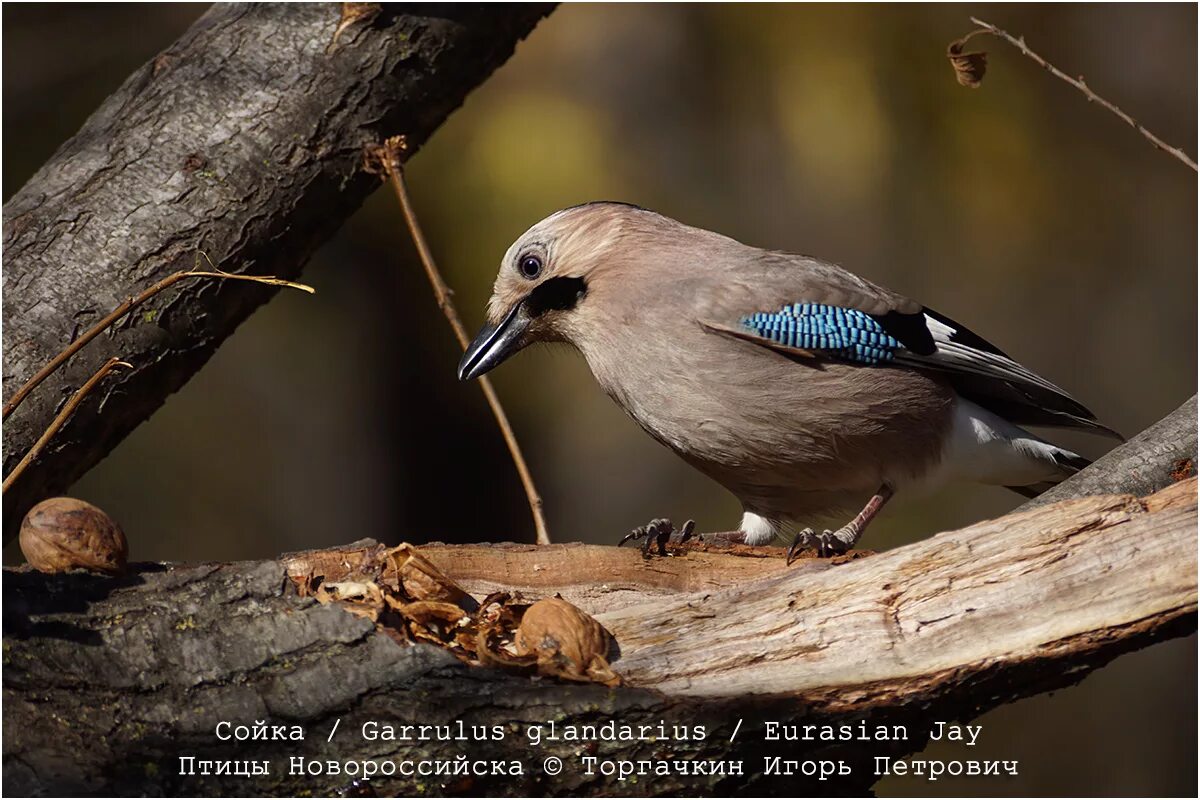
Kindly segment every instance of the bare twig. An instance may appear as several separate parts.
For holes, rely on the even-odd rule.
[[[1003,39],[1015,47],[1026,56],[1051,74],[1074,87],[1084,94],[1088,101],[1097,103],[1143,135],[1153,146],[1171,155],[1195,171],[1198,165],[1182,149],[1168,145],[1116,105],[1095,93],[1086,83],[1082,77],[1072,78],[1047,61],[1028,47],[1023,37],[1015,37],[1002,29],[972,16],[971,21],[982,28],[968,34],[953,44],[949,54],[953,63],[956,58],[961,59],[971,55],[980,56],[985,54],[964,54],[961,49],[969,39],[980,34],[989,34]],[[964,79],[960,71],[960,82]],[[957,62],[956,71],[960,70]]]
[[[71,398],[9,475],[4,479],[1,492],[6,494],[10,487],[20,476],[72,414],[87,395],[93,390],[95,386],[115,368],[120,366],[129,368],[133,365],[114,357],[106,361],[97,371]]]
[[[228,273],[213,267],[213,271],[188,270],[177,272],[157,282],[135,297],[128,298],[102,319],[62,350],[20,388],[3,407],[3,420],[7,418],[33,390],[89,342],[130,311],[181,280],[188,278],[205,277],[239,280],[298,289],[310,293],[316,293],[312,287],[272,277]],[[212,262],[205,254],[201,253],[211,266]]]
[[[470,338],[458,315],[452,300],[453,293],[440,274],[420,227],[409,197],[403,176],[403,157],[407,146],[403,136],[392,137],[370,154],[386,173],[397,197],[414,243],[438,304],[451,326],[460,345],[465,351],[470,342]],[[551,542],[543,513],[543,504],[508,418],[490,381],[486,376],[480,376],[479,382],[503,436],[526,493],[535,525],[537,544],[547,544]]]

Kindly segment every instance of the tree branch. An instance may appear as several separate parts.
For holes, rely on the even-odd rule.
[[[1026,510],[1066,499],[1094,495],[1123,493],[1141,496],[1152,493],[1184,478],[1197,475],[1197,399],[1194,395],[1173,412],[1128,442],[1112,450],[1089,467],[1023,505],[1019,510]]]
[[[968,720],[998,704],[1074,683],[1121,653],[1196,629],[1196,480],[1188,479],[1144,499],[1111,495],[1071,500],[971,526],[882,554],[854,559],[812,560],[788,569],[778,548],[767,558],[696,549],[678,557],[645,561],[633,550],[581,545],[426,546],[420,551],[477,596],[496,588],[562,596],[593,613],[615,636],[624,686],[565,685],[459,663],[447,652],[427,645],[401,646],[362,618],[300,596],[286,576],[307,574],[314,562],[342,564],[349,574],[383,548],[371,543],[263,562],[217,565],[143,565],[123,580],[6,571],[4,725],[16,734],[5,737],[4,792],[17,793],[331,794],[348,789],[346,776],[291,770],[291,761],[453,759],[459,754],[525,764],[523,775],[460,784],[413,776],[374,779],[379,793],[572,794],[866,792],[875,781],[874,756],[900,757],[922,749],[933,720]],[[611,719],[630,725],[705,725],[705,740],[667,743],[555,741],[531,749],[526,734],[530,725],[599,725]],[[744,760],[744,777],[671,775],[641,784],[583,771],[581,756],[598,753],[608,759]],[[870,743],[764,742],[764,719],[824,724],[906,725],[908,740]],[[500,725],[508,733],[501,741],[368,741],[360,733],[363,723],[451,725]],[[256,720],[305,726],[305,741],[225,742],[214,736],[219,721],[250,725]],[[257,779],[180,774],[180,757],[270,760],[270,774]],[[851,770],[828,781],[764,774],[764,758],[843,759]],[[539,766],[551,754],[569,765],[556,779]],[[343,733],[326,741],[336,719]],[[732,738],[738,718],[749,726]]]
[[[503,61],[550,7],[546,6],[389,6],[345,29],[331,48],[341,4],[217,4],[169,49],[135,72],[3,208],[4,397],[9,398],[71,341],[73,331],[173,272],[189,268],[201,249],[224,271],[295,277],[306,260],[380,183],[362,169],[363,150],[392,135],[404,134],[413,150]],[[168,297],[157,297],[110,336],[99,337],[44,383],[4,424],[5,474],[50,423],[60,402],[110,357],[121,354],[134,368],[94,392],[4,499],[4,528],[7,536],[31,504],[70,485],[188,380],[241,321],[275,293],[273,288],[223,282],[189,285]]]
[[[438,305],[446,318],[462,350],[466,351],[470,343],[470,338],[453,302],[453,292],[445,282],[424,236],[408,193],[403,171],[403,156],[408,146],[403,137],[390,137],[374,154],[392,187]],[[534,481],[512,426],[489,377],[485,375],[478,378],[478,382],[500,430],[525,492],[534,524],[537,544],[547,544],[551,542],[543,510],[543,501]]]
[[[5,420],[38,386],[60,368],[85,346],[131,311],[181,280],[196,278],[236,279],[264,284],[298,289],[312,294],[316,291],[305,285],[264,276],[246,275],[218,272],[208,272],[195,269],[175,273],[154,284],[136,297],[129,297],[99,321],[72,341],[50,360],[47,364],[25,383],[4,403],[2,415]]]
[[[1154,147],[1170,155],[1193,170],[1197,170],[1197,163],[1180,148],[1168,145],[1122,109],[1093,91],[1086,83],[1082,75],[1074,79],[1059,69],[1028,47],[1023,36],[1017,37],[998,27],[975,17],[970,17],[973,23],[980,26],[980,30],[973,31],[956,42],[959,52],[950,51],[951,60],[969,58],[970,54],[962,53],[962,46],[974,35],[985,33],[998,37],[1006,41],[1035,63],[1055,77],[1080,91],[1089,102],[1099,105],[1138,132]],[[972,68],[965,65],[956,66],[956,70]],[[974,85],[978,85],[978,79],[974,79]]]
[[[104,363],[95,374],[86,381],[65,404],[31,448],[20,460],[11,472],[3,480],[3,493],[7,494],[8,490],[21,476],[30,463],[34,461],[57,432],[71,417],[82,402],[106,376],[118,367],[128,368],[132,366],[114,356]]]

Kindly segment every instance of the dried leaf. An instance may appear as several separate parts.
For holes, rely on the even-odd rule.
[[[470,595],[423,556],[411,545],[403,543],[386,552],[386,562],[390,569],[385,569],[383,578],[391,587],[400,591],[412,601],[438,601],[455,604],[464,611],[475,611],[479,605]]]
[[[606,659],[611,640],[609,633],[592,617],[560,597],[541,600],[529,607],[523,616],[516,637],[517,656],[536,655],[539,673],[571,680],[597,682],[612,686],[619,684],[621,678],[613,672]]]
[[[455,604],[437,601],[424,601],[402,604],[389,597],[389,605],[400,615],[409,622],[409,629],[414,639],[427,641],[453,650],[460,645],[460,635],[466,634],[466,641],[473,644],[474,640],[472,618]],[[462,648],[462,652],[455,652],[461,657],[471,657],[474,648]]]
[[[537,661],[536,655],[517,656],[506,647],[498,644],[495,639],[496,631],[492,629],[480,629],[472,649],[481,665],[521,670],[528,669],[536,665]]]
[[[982,51],[974,52],[964,52],[967,38],[953,41],[947,48],[947,56],[955,72],[958,82],[962,85],[969,88],[978,88],[986,72],[987,62],[987,53]]]
[[[430,626],[439,625],[449,628],[456,627],[465,620],[471,619],[461,608],[454,604],[438,601],[421,601],[402,604],[389,597],[389,604],[399,613],[409,619],[424,625]]]

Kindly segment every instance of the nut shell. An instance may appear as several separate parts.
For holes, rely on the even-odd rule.
[[[103,511],[90,503],[70,497],[57,497],[43,501],[29,511],[22,523],[19,536],[20,547],[28,563],[39,571],[47,573],[65,572],[75,569],[83,569],[110,574],[121,574],[125,569],[128,553],[127,541],[121,528]]]
[[[536,655],[539,673],[577,681],[592,681],[612,686],[619,684],[620,679],[605,660],[611,640],[609,634],[597,620],[560,597],[541,599],[524,612],[515,641],[517,653],[521,656]]]

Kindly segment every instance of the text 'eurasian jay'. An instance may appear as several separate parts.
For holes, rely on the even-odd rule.
[[[918,483],[959,479],[999,485],[1032,497],[1088,465],[1087,459],[1038,438],[1018,425],[1061,426],[1111,434],[1087,408],[958,323],[834,265],[800,255],[758,249],[634,206],[600,201],[558,211],[527,230],[504,255],[483,328],[460,361],[459,378],[465,380],[482,375],[530,343],[564,341],[579,349],[602,388],[649,434],[732,492],[745,508],[737,539],[758,546],[813,518],[862,508],[852,521],[835,531],[800,530],[792,546],[816,546],[824,553],[847,551],[896,490]]]

